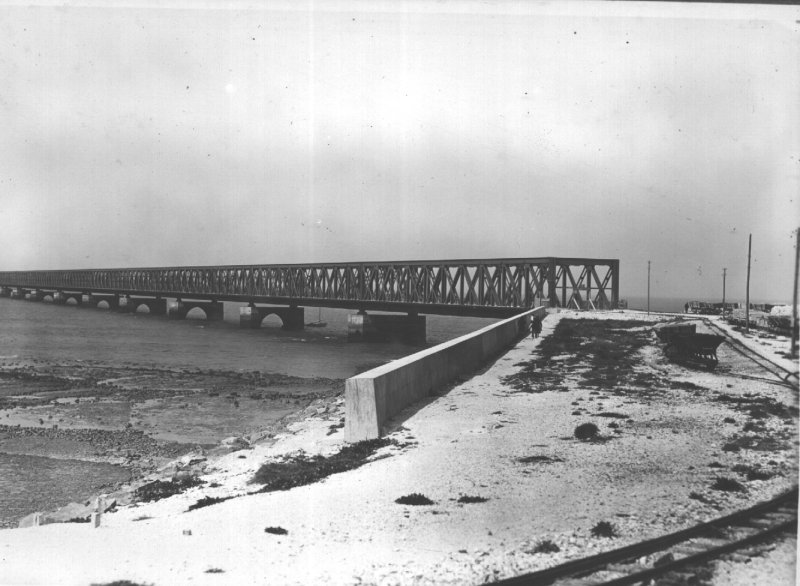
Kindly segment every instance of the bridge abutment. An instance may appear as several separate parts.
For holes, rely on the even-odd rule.
[[[274,314],[280,318],[283,324],[281,329],[288,330],[304,330],[304,315],[305,311],[303,307],[289,307],[257,306],[252,304],[245,307],[240,307],[240,327],[249,328],[260,329],[263,319],[269,315]]]
[[[385,342],[397,341],[412,345],[424,345],[426,341],[426,317],[414,314],[404,315],[370,315],[363,311],[348,316],[348,341]]]

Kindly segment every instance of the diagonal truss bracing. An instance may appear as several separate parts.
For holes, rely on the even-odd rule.
[[[210,299],[427,313],[486,316],[511,314],[516,310],[542,304],[583,309],[616,307],[619,296],[619,260],[613,259],[562,258],[537,258],[439,261],[221,266],[0,272],[0,286],[70,291]]]

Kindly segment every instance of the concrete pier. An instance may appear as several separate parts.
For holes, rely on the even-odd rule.
[[[186,319],[187,314],[194,308],[199,308],[205,313],[207,321],[221,321],[224,317],[224,311],[222,303],[215,301],[208,302],[190,301],[179,300],[168,302],[166,311],[168,319]]]
[[[69,299],[73,299],[76,301],[77,305],[81,305],[83,300],[83,295],[79,293],[73,293],[61,291],[57,291],[52,294],[53,303],[63,305],[67,303]]]
[[[44,293],[38,290],[32,290],[25,294],[25,299],[29,301],[38,302],[42,301],[44,298]]]
[[[385,342],[397,341],[411,345],[424,345],[426,341],[426,317],[418,315],[369,315],[364,311],[348,316],[348,341]]]
[[[108,305],[109,309],[119,309],[119,295],[113,294],[83,294],[81,300],[81,304],[97,307],[104,300]]]
[[[167,302],[165,299],[148,297],[141,297],[121,296],[119,300],[118,311],[123,312],[135,312],[142,305],[147,306],[150,314],[157,315],[166,315],[167,311]]]
[[[291,307],[257,306],[252,304],[245,307],[240,307],[240,327],[247,328],[260,328],[264,318],[273,314],[278,316],[281,320],[283,324],[281,329],[288,330],[303,330],[305,322],[303,307]]]

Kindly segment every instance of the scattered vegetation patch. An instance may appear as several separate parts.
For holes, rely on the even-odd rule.
[[[605,521],[599,521],[591,530],[591,535],[594,537],[605,537],[610,538],[617,537],[618,533],[617,529],[615,525],[609,522]]]
[[[736,452],[742,449],[746,449],[756,451],[776,451],[782,449],[790,438],[788,434],[784,433],[777,433],[769,435],[744,435],[735,438],[723,446],[723,451]]]
[[[576,427],[574,431],[574,436],[578,439],[582,441],[592,440],[596,438],[599,432],[598,426],[593,423],[585,423]]]
[[[541,541],[537,543],[533,550],[533,553],[557,553],[561,551],[559,546],[550,540],[546,539]]]
[[[724,423],[735,424],[736,422],[735,418],[727,417],[723,419],[723,421]]]
[[[708,467],[713,468],[724,468],[726,467],[722,464],[716,461],[715,461],[708,464]]]
[[[136,583],[132,581],[126,580],[117,580],[112,582],[102,583],[92,583],[91,586],[151,586],[150,584]]]
[[[758,469],[754,469],[747,472],[746,477],[748,481],[762,480],[768,480],[774,477],[777,474],[767,471]]]
[[[702,386],[689,381],[670,381],[669,385],[671,389],[689,390],[696,391],[703,390],[707,390],[707,387]]]
[[[623,419],[631,419],[628,415],[616,412],[602,412],[595,414],[598,417],[610,418]]]
[[[224,573],[224,570],[220,568],[210,568],[206,570],[205,569],[205,573],[214,574],[220,573]]]
[[[467,504],[472,503],[480,503],[487,502],[489,499],[485,497],[477,496],[461,495],[457,501],[459,503],[463,503]]]
[[[213,505],[233,498],[235,497],[203,497],[187,508],[187,512],[197,509]]]
[[[132,521],[140,521],[152,519],[154,517],[147,515],[142,515],[132,519]]]
[[[689,497],[691,499],[696,500],[705,504],[711,505],[715,505],[716,503],[710,499],[699,493],[692,491],[694,492],[690,492]]]
[[[743,464],[739,464],[731,468],[732,471],[739,473],[745,476],[748,481],[762,480],[768,480],[776,476],[776,473]]]
[[[714,490],[726,492],[746,492],[746,488],[735,479],[724,477],[717,477],[711,487]]]
[[[277,527],[266,527],[264,531],[267,533],[277,535],[287,535],[289,531],[279,526],[275,526]]]
[[[713,397],[715,401],[729,404],[733,409],[748,413],[751,418],[765,418],[769,415],[784,418],[796,418],[799,412],[797,407],[787,405],[770,397],[750,393],[739,395],[731,395],[720,393]]]
[[[557,457],[553,457],[541,455],[533,455],[531,456],[525,456],[517,459],[518,462],[523,464],[540,463],[548,464],[556,462],[563,462],[563,459]]]
[[[382,438],[373,440],[368,440],[345,446],[339,452],[328,457],[300,455],[283,462],[272,462],[262,465],[251,480],[251,483],[265,485],[256,492],[268,492],[288,489],[313,483],[333,474],[350,470],[357,468],[364,464],[367,459],[379,449],[386,446],[395,444],[394,440]]]
[[[745,432],[761,432],[766,431],[766,426],[761,422],[749,421],[743,426],[742,431]]]
[[[395,503],[403,505],[422,506],[432,505],[436,503],[424,495],[419,493],[411,493],[411,494],[402,496],[395,500]]]
[[[188,477],[172,481],[165,481],[157,480],[137,488],[134,492],[134,499],[139,502],[150,502],[160,500],[183,492],[193,487],[202,485],[203,481],[197,478],[192,477]]]

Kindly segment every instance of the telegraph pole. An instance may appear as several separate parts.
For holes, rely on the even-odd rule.
[[[727,268],[723,268],[723,285],[722,306],[722,315],[726,314],[725,313],[726,290],[726,276]]]
[[[746,292],[746,326],[745,330],[749,335],[749,321],[750,299],[750,288],[751,256],[752,235],[750,233],[748,243],[748,256],[747,269]]]
[[[800,262],[800,227],[796,231],[796,251],[794,267],[794,277],[793,296],[792,311],[791,336],[790,355],[794,358],[798,358],[798,317],[797,313],[798,295],[798,265]]]
[[[648,260],[648,269],[647,292],[647,310],[648,316],[650,313],[650,280],[651,266],[651,262],[652,261]]]

